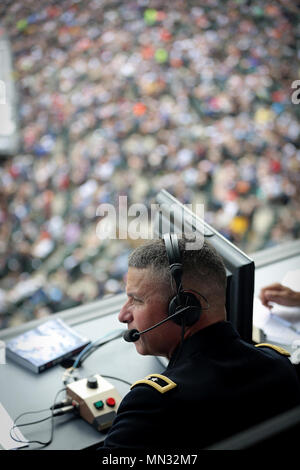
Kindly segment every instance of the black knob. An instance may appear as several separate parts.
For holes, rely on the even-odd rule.
[[[98,388],[98,382],[96,377],[94,376],[92,376],[87,379],[87,387],[90,388],[94,389]]]

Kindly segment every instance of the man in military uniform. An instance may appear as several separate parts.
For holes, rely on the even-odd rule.
[[[295,406],[300,404],[300,384],[295,371],[284,350],[270,345],[255,346],[242,340],[230,322],[226,321],[225,299],[226,295],[226,273],[222,259],[206,241],[200,250],[186,250],[184,238],[179,240],[168,234],[169,238],[151,241],[135,249],[130,256],[126,290],[128,299],[119,314],[119,320],[129,326],[128,340],[135,341],[136,351],[143,355],[166,356],[170,362],[163,374],[151,374],[133,384],[130,391],[123,399],[114,422],[105,439],[104,448],[136,448],[169,449],[192,448],[201,449]],[[170,242],[174,256],[170,255]],[[150,330],[157,323],[161,324]]]

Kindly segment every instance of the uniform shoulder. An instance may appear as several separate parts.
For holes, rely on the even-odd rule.
[[[146,377],[135,382],[131,385],[131,389],[141,385],[146,385],[147,387],[151,387],[160,393],[163,394],[177,387],[177,384],[169,378],[164,375],[160,374],[153,373],[146,376]]]
[[[286,350],[283,348],[276,345],[275,345],[268,343],[259,343],[254,346],[259,348],[264,347],[269,348],[273,350],[274,350],[280,354],[284,356],[289,357],[290,355],[290,353]]]

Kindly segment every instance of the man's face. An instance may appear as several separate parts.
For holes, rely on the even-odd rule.
[[[169,297],[165,287],[156,282],[148,269],[139,269],[130,267],[128,271],[127,280],[126,291],[128,299],[122,308],[118,317],[119,321],[128,324],[128,329],[136,329],[140,331],[147,329],[167,317],[168,303]],[[138,352],[143,355],[157,355],[169,357],[178,343],[180,338],[180,327],[170,321],[140,336],[139,340],[134,343]]]

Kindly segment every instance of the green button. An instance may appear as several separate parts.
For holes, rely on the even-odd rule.
[[[95,401],[94,405],[96,409],[102,409],[104,406],[104,404],[102,400],[100,400],[96,402]]]

